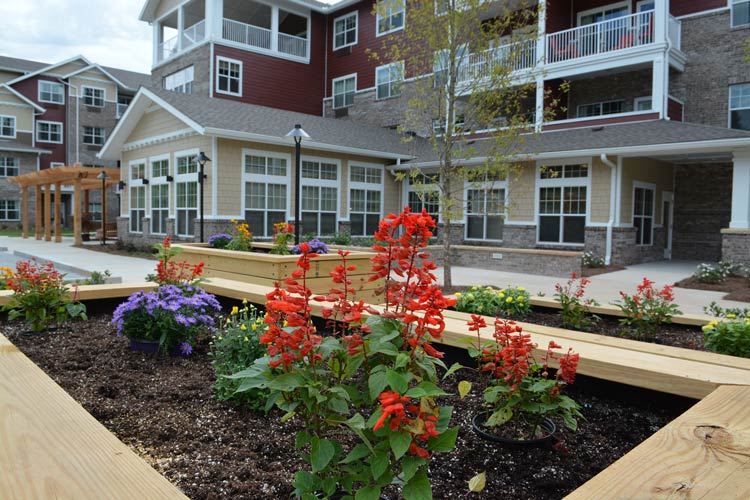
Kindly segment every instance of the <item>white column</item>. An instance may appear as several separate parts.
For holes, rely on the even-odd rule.
[[[668,7],[668,1],[658,0],[655,2],[654,19],[654,42],[659,43],[666,42],[667,38],[667,32],[668,16],[669,12]]]
[[[184,29],[184,5],[178,9],[178,10],[177,45],[177,52],[180,52],[182,49],[182,45]]]
[[[665,54],[659,54],[653,62],[652,69],[652,109],[658,112],[660,120],[666,118],[667,114],[668,79],[668,65],[666,59]]]
[[[536,98],[535,121],[535,129],[537,132],[541,132],[544,121],[544,103],[545,91],[544,78],[541,74],[536,77]]]
[[[278,51],[278,44],[279,22],[279,8],[273,5],[271,13],[271,50]]]
[[[543,65],[546,59],[546,0],[538,0],[538,17],[537,38],[536,51],[537,67]]]
[[[732,229],[750,229],[750,150],[743,150],[734,153],[732,196],[732,204],[731,221],[729,227]]]
[[[206,28],[206,38],[209,40],[218,40],[222,38],[223,16],[223,0],[206,0],[205,16]]]
[[[162,29],[161,25],[159,21],[152,22],[152,32],[153,54],[153,61],[152,66],[154,66],[160,62],[161,58]]]

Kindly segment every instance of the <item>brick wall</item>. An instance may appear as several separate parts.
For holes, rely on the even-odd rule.
[[[9,182],[6,178],[0,178],[0,200],[13,200],[18,202],[19,212],[19,221],[12,221],[0,220],[0,227],[3,226],[15,228],[21,225],[22,209],[22,196],[21,189],[17,184]],[[0,150],[0,156],[8,156],[16,158],[19,166],[19,175],[37,171],[37,154],[25,153],[7,152]],[[29,188],[29,223],[30,230],[34,227],[36,210],[35,188]]]
[[[152,70],[152,85],[157,88],[163,88],[163,78],[169,75],[192,65],[194,69],[193,94],[198,95],[209,96],[210,70],[210,44],[207,43],[175,59]]]
[[[609,76],[600,76],[593,78],[571,81],[570,86],[568,103],[568,118],[576,118],[578,105],[618,100],[624,100],[622,112],[629,112],[634,111],[634,99],[638,97],[650,96],[652,92],[652,69],[629,71]]]
[[[728,229],[722,230],[722,261],[741,263],[750,268],[750,230]]]
[[[581,252],[568,251],[530,250],[512,249],[505,247],[454,246],[452,250],[452,265],[457,266],[531,274],[563,277],[570,276],[571,272],[581,273]],[[439,267],[443,265],[443,248],[438,246],[429,246],[426,251]],[[502,286],[507,284],[498,284]]]
[[[83,144],[84,126],[105,128],[105,143],[118,123],[116,116],[117,104],[112,102],[106,102],[103,108],[82,105],[78,108],[77,98],[69,95],[67,138],[69,163],[72,165],[76,160],[76,142],[78,146],[78,160],[82,165],[91,166],[116,167],[118,162],[111,160],[103,160],[96,157],[97,153],[101,150],[101,146]],[[76,123],[76,110],[78,110],[78,118],[80,123]]]

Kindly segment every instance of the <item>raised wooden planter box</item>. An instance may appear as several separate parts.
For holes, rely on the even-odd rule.
[[[224,278],[242,282],[272,287],[275,282],[282,282],[296,270],[297,255],[276,255],[267,253],[234,251],[210,248],[207,244],[176,244],[172,246],[183,250],[177,260],[185,260],[192,264],[204,263],[204,278]],[[356,270],[349,273],[352,285],[357,292],[357,298],[372,303],[381,303],[378,290],[382,285],[382,281],[369,282],[372,266],[370,259],[375,255],[371,252],[352,251],[347,258],[348,265],[356,266]],[[312,259],[307,285],[314,294],[327,294],[334,285],[330,274],[341,262],[341,258],[332,248],[332,252]],[[255,243],[254,248],[269,249],[273,246],[269,243]]]

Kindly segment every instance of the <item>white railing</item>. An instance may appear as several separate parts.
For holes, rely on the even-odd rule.
[[[678,50],[681,50],[681,21],[680,21],[670,14],[668,24],[668,36],[672,46]]]
[[[546,62],[549,64],[606,53],[633,47],[647,45],[654,42],[654,11],[647,11],[553,33],[546,36]]]
[[[119,103],[117,104],[116,113],[116,118],[120,118],[126,111],[129,105],[127,104]]]
[[[179,38],[176,34],[175,36],[163,42],[159,45],[159,49],[158,54],[161,61],[165,60],[175,55],[178,51],[178,42]]]
[[[463,58],[458,69],[458,82],[464,82],[485,79],[496,73],[500,65],[512,71],[517,71],[532,68],[536,65],[536,39],[531,39],[508,44],[476,53],[469,54]]]
[[[299,57],[307,57],[307,39],[283,33],[278,33],[278,51],[287,54]]]
[[[182,37],[182,51],[189,48],[206,39],[206,35],[205,26],[205,19],[184,30]]]
[[[271,44],[272,38],[272,30],[224,18],[223,23],[222,38],[226,40],[246,45],[270,50],[272,48]]]

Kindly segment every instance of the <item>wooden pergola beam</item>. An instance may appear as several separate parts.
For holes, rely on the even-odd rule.
[[[27,187],[22,187],[22,236],[24,239],[28,239],[29,223],[29,213],[28,209],[29,193],[28,194],[29,188]]]
[[[59,244],[62,240],[61,227],[61,199],[62,195],[61,190],[61,183],[57,182],[55,185],[54,215],[54,230],[55,242]]]
[[[42,236],[42,190],[41,185],[35,185],[35,201],[36,205],[35,216],[35,240],[41,240]]]
[[[81,179],[76,179],[74,183],[74,246],[82,246],[82,209],[81,205],[82,199]]]
[[[51,241],[51,212],[52,208],[51,203],[51,185],[46,183],[44,190],[44,237],[45,241]]]

